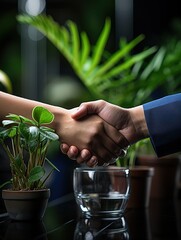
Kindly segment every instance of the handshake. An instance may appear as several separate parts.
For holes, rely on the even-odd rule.
[[[59,136],[60,142],[60,147],[63,153],[67,154],[69,158],[76,159],[78,163],[86,162],[88,166],[103,165],[107,165],[115,160],[119,156],[124,155],[128,146],[147,136],[148,132],[146,126],[144,118],[143,106],[139,106],[131,109],[125,109],[102,100],[95,101],[91,102],[83,103],[77,108],[69,110],[56,106],[16,96],[8,93],[0,92],[0,100],[1,104],[0,109],[0,120],[2,121],[10,112],[18,115],[22,115],[28,118],[31,118],[32,109],[36,106],[42,106],[46,108],[54,114],[54,120],[50,125]]]
[[[107,165],[115,161],[117,157],[125,155],[128,147],[142,139],[150,137],[152,143],[156,153],[159,157],[181,151],[181,126],[180,122],[181,116],[181,93],[171,95],[149,102],[145,104],[130,108],[123,108],[105,101],[101,100],[83,103],[77,108],[69,110],[59,107],[28,99],[1,92],[0,93],[0,100],[1,104],[0,109],[0,120],[2,121],[10,112],[19,115],[23,115],[28,118],[31,118],[31,113],[33,108],[38,105],[46,108],[54,114],[54,120],[50,126],[59,136],[61,142],[60,147],[63,153],[68,155],[69,158],[74,159],[79,163],[85,162],[90,168],[97,165]]]
[[[69,158],[76,160],[79,164],[85,162],[89,167],[93,167],[97,165],[101,165],[106,166],[116,161],[117,157],[123,157],[126,153],[128,146],[144,138],[148,137],[148,130],[145,122],[143,106],[128,109],[117,106],[102,100],[84,103],[83,103],[76,109],[69,110],[70,117],[69,122],[69,127],[64,119],[60,134],[61,138],[61,143],[60,147],[62,152],[68,155]],[[71,127],[72,135],[69,134]]]

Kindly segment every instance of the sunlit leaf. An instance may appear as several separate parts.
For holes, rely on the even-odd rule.
[[[54,115],[47,109],[41,106],[37,106],[33,109],[32,114],[32,116],[35,121],[40,125],[41,124],[50,124],[54,119]]]

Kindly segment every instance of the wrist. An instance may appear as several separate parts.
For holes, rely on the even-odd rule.
[[[144,113],[144,110],[142,105],[135,107],[130,109],[130,115],[135,128],[135,130],[137,134],[138,141],[145,138],[149,137],[149,134],[147,125]]]
[[[51,106],[49,109],[54,115],[54,119],[52,123],[51,124],[51,129],[52,127],[59,136],[61,133],[62,125],[64,124],[62,124],[64,120],[63,121],[64,117],[68,114],[67,113],[68,110],[55,106]]]

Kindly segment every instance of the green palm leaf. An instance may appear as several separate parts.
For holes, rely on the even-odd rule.
[[[95,47],[93,53],[92,57],[91,66],[89,70],[89,72],[93,70],[99,63],[102,58],[102,55],[104,51],[108,38],[109,37],[111,24],[109,19],[107,19],[105,23],[104,27],[98,39]]]
[[[75,23],[71,21],[68,21],[68,25],[70,30],[70,34],[72,38],[71,41],[72,45],[72,49],[70,50],[72,50],[73,62],[75,66],[78,65],[79,67],[79,60],[80,62],[79,58],[80,60],[79,52],[80,44],[79,35],[77,27]]]
[[[70,21],[67,22],[66,27],[58,25],[50,16],[42,15],[35,16],[23,15],[18,15],[18,21],[32,25],[44,34],[68,61],[77,75],[90,92],[96,98],[102,98],[111,100],[110,98],[111,94],[110,89],[112,82],[113,86],[111,89],[115,89],[115,85],[120,87],[125,84],[126,78],[130,82],[134,81],[136,77],[140,75],[141,68],[137,68],[137,72],[133,70],[136,64],[140,63],[142,66],[143,60],[155,52],[157,48],[151,48],[143,51],[137,54],[132,54],[132,51],[144,38],[143,34],[137,37],[128,43],[124,40],[120,41],[120,48],[105,59],[106,51],[106,45],[109,37],[111,26],[110,19],[106,19],[104,26],[99,36],[95,46],[91,45],[88,36],[85,32],[78,31],[78,27],[74,22]],[[131,91],[129,87],[124,91]],[[114,103],[118,105],[118,102]]]

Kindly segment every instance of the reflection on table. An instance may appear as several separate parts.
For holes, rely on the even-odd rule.
[[[159,200],[151,201],[149,209],[126,209],[125,215],[121,219],[113,221],[101,219],[88,219],[81,216],[80,212],[75,202],[73,194],[70,194],[49,203],[45,216],[42,222],[14,222],[10,220],[6,214],[1,214],[0,223],[0,239],[12,240],[31,240],[35,239],[44,240],[46,239],[51,240],[55,240],[59,239],[64,240],[116,240],[143,240],[181,240],[181,233],[180,229],[181,225],[181,200],[177,199],[169,202]]]
[[[74,234],[74,240],[94,239],[100,240],[104,239],[113,239],[128,240],[129,238],[128,227],[124,217],[120,218],[120,219],[112,221],[113,220],[108,220],[96,218],[88,218],[90,219],[84,218],[80,218],[77,223]]]

